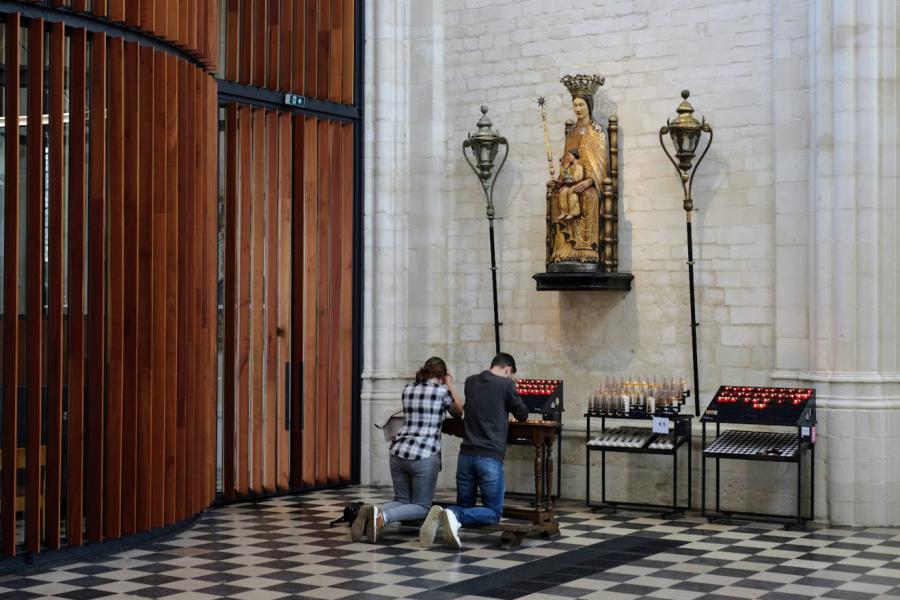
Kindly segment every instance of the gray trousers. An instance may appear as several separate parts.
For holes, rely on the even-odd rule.
[[[432,505],[438,473],[440,469],[440,452],[426,459],[416,460],[407,460],[391,455],[389,464],[394,488],[394,501],[386,503],[381,507],[384,513],[384,523],[423,519]]]

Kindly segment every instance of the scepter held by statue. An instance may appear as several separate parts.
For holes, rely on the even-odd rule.
[[[552,150],[550,142],[548,125],[546,117],[546,112],[544,108],[545,104],[545,97],[539,97],[537,102],[539,106],[543,125],[545,145],[547,154],[549,173],[552,180],[555,176],[555,171]]]

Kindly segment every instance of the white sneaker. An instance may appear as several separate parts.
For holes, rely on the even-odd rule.
[[[441,514],[441,518],[443,541],[447,546],[458,550],[462,548],[461,540],[459,534],[459,530],[461,526],[453,511],[449,510],[444,510]]]
[[[423,522],[420,528],[419,536],[422,546],[426,548],[430,547],[433,543],[440,523],[441,515],[445,510],[437,505],[432,505]]]
[[[360,509],[355,520],[354,521],[351,526],[351,538],[353,542],[362,542],[365,538],[365,533],[368,521],[372,519],[372,512],[374,507],[371,505],[363,505]]]
[[[376,543],[379,530],[384,526],[383,515],[383,511],[376,506],[371,506],[371,518],[366,522],[365,533],[368,543]]]

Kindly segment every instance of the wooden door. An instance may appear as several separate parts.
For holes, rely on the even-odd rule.
[[[222,411],[222,494],[228,499],[343,483],[351,480],[353,315],[353,124],[234,103],[224,106],[223,272],[223,332],[221,345]]]

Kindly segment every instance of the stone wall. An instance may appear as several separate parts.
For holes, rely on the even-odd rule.
[[[817,456],[817,516],[842,523],[900,523],[900,396],[897,358],[896,65],[896,0],[723,2],[717,0],[592,2],[517,0],[408,0],[367,2],[367,81],[366,318],[363,426],[398,405],[400,385],[429,354],[443,355],[460,378],[484,368],[494,352],[487,224],[483,194],[461,155],[460,143],[475,126],[482,103],[512,149],[495,191],[503,349],[517,356],[521,376],[564,378],[566,395],[563,495],[584,497],[584,410],[591,387],[607,373],[690,374],[690,338],[684,216],[678,179],[659,146],[658,133],[688,87],[697,112],[714,125],[715,140],[695,180],[695,250],[702,407],[720,384],[817,386],[822,433]],[[536,98],[545,95],[554,155],[560,151],[570,100],[559,79],[564,73],[599,73],[607,78],[596,98],[595,118],[618,114],[621,134],[620,269],[636,275],[632,292],[537,292],[531,275],[544,270],[546,156]],[[795,506],[795,472],[787,467],[723,462],[728,502],[738,509],[789,511]],[[671,464],[651,457],[615,457],[610,469],[610,486],[624,495],[664,501]],[[363,439],[365,480],[388,484],[385,443],[379,436]],[[507,465],[511,489],[527,489],[530,465],[526,452],[512,449]],[[446,447],[441,485],[452,486],[455,443]],[[699,439],[695,445],[695,505],[699,487]]]

